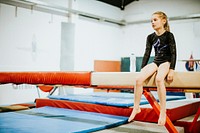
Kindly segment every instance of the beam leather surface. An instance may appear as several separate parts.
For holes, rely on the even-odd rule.
[[[135,85],[136,77],[140,74],[137,72],[93,72],[92,74],[91,81],[91,85],[98,86],[133,86]],[[175,72],[174,77],[174,79],[172,83],[170,83],[165,80],[165,83],[166,87],[175,88],[191,88],[200,89],[200,72]],[[144,87],[156,87],[155,81],[156,73],[153,74],[153,75],[144,82]]]

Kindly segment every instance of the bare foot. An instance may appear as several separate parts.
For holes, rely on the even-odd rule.
[[[140,108],[136,109],[134,108],[132,111],[132,112],[128,120],[128,122],[130,122],[135,118],[136,114],[140,113],[141,111],[141,109]]]
[[[160,126],[164,126],[166,122],[166,113],[160,113],[160,115],[158,121],[158,125]]]

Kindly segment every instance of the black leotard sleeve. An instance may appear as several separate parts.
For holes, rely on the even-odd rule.
[[[169,43],[171,55],[171,60],[170,69],[175,69],[176,61],[176,45],[175,41],[174,36],[171,32],[168,37],[169,37],[168,40],[169,38]]]
[[[151,38],[150,40],[150,34],[147,38],[146,43],[146,47],[145,52],[143,58],[142,64],[141,68],[142,68],[147,65],[149,59],[152,49],[152,44],[150,42]]]

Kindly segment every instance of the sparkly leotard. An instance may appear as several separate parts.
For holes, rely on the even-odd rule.
[[[142,68],[147,65],[147,63],[149,59],[152,49],[152,45],[154,47],[155,53],[155,57],[153,62],[158,66],[163,63],[166,62],[170,62],[170,69],[175,69],[176,59],[176,45],[175,41],[174,36],[171,32],[166,31],[166,32],[159,36],[158,36],[154,33],[148,35],[146,43],[146,47],[144,57],[143,56]]]

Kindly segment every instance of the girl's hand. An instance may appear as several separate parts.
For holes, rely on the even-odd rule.
[[[174,74],[174,70],[172,69],[170,69],[167,76],[167,81],[171,83],[173,80]]]

